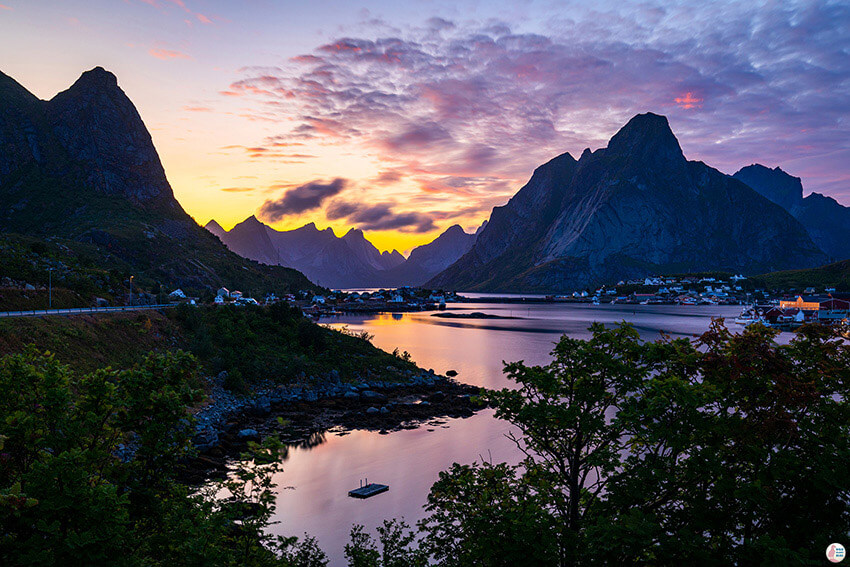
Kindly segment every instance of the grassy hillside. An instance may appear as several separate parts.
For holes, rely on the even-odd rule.
[[[130,236],[122,244],[104,245],[67,238],[11,233],[0,234],[0,311],[23,309],[46,308],[48,304],[47,289],[50,270],[54,289],[53,307],[83,307],[91,305],[94,297],[101,297],[113,304],[120,304],[129,290],[129,277],[134,276],[133,287],[135,292],[167,293],[179,286],[190,295],[209,296],[221,285],[259,295],[269,292],[280,294],[293,291],[319,289],[301,273],[287,268],[263,265],[242,258],[226,250],[216,237],[197,227],[202,233],[202,247],[174,249],[175,244],[169,239],[164,243],[149,243],[144,235],[139,235],[139,244]],[[26,291],[8,288],[23,288],[26,283],[38,289]],[[173,258],[168,264],[161,263],[159,258]]]
[[[312,376],[323,376],[335,369],[343,380],[393,375],[398,380],[399,372],[414,368],[413,364],[380,350],[362,338],[331,330],[310,322],[296,309],[280,304],[268,307],[183,307],[161,311],[129,312],[104,314],[0,319],[0,355],[22,352],[31,343],[39,350],[53,352],[58,360],[80,370],[88,371],[107,366],[127,368],[140,361],[150,352],[162,352],[180,349],[191,352],[199,359],[205,372],[212,375],[226,369],[229,374],[229,385],[237,390],[259,380],[287,382],[304,380]]]
[[[837,291],[850,292],[850,260],[845,260],[812,269],[781,271],[758,276],[756,279],[763,281],[766,287],[772,289],[793,289],[800,290],[810,287],[814,287],[821,292],[825,287],[835,287]]]

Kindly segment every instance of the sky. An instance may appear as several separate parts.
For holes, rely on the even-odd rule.
[[[478,1],[98,0],[0,0],[0,69],[44,100],[69,87],[83,71],[100,65],[113,72],[148,126],[178,201],[201,225],[213,218],[227,229],[251,215],[283,231],[311,222],[340,234],[359,227],[378,248],[405,251],[431,240],[453,223],[472,231],[526,182],[535,167],[566,151],[578,158],[584,148],[599,149],[634,114],[650,111],[667,116],[686,156],[731,174],[751,162],[777,167],[802,178],[805,192],[820,192],[850,206],[850,2],[577,1],[487,0]]]

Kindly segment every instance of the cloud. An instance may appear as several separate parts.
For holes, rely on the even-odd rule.
[[[850,84],[850,4],[809,1],[764,4],[649,1],[606,9],[596,5],[572,6],[567,17],[552,13],[545,33],[522,33],[506,22],[454,22],[432,18],[423,25],[390,34],[377,24],[373,32],[336,38],[275,68],[246,68],[224,94],[242,96],[256,119],[277,119],[277,140],[290,143],[310,140],[376,156],[386,168],[416,178],[423,190],[448,191],[444,178],[457,177],[499,180],[491,186],[505,197],[518,188],[536,166],[567,150],[577,156],[585,147],[600,148],[634,114],[651,111],[667,115],[689,159],[700,159],[729,173],[753,161],[780,164],[804,159],[808,170],[820,168],[818,177],[803,180],[807,189],[835,191],[850,172],[850,166],[827,157],[850,150],[850,98],[844,96]],[[483,189],[475,199],[492,198]]]
[[[152,56],[161,60],[182,59],[192,59],[189,55],[178,51],[160,48],[152,48],[147,52]]]
[[[212,108],[205,106],[194,106],[188,105],[183,107],[183,110],[191,112],[212,112]]]
[[[437,228],[432,217],[426,214],[418,212],[398,212],[394,210],[395,205],[389,202],[373,204],[367,204],[359,202],[337,200],[331,203],[326,210],[326,217],[330,220],[338,220],[343,219],[363,230],[379,231],[384,230],[398,230],[405,232],[425,233],[433,231]]]
[[[282,196],[274,200],[268,200],[260,207],[259,214],[264,220],[275,222],[280,220],[286,216],[298,214],[319,208],[326,199],[340,193],[348,183],[347,179],[336,178],[329,182],[315,181],[295,187],[286,191]]]

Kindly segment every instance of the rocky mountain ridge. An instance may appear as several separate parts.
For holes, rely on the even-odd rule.
[[[784,208],[804,226],[815,243],[835,261],[850,259],[850,207],[843,206],[833,198],[814,192],[804,198],[802,180],[790,175],[778,167],[771,169],[759,164],[754,164],[743,168],[732,176],[747,184],[763,196]]]
[[[150,136],[136,108],[118,84],[117,77],[99,66],[82,74],[72,86],[46,102],[38,99],[8,75],[0,74],[0,232],[61,240],[71,249],[78,243],[96,247],[100,267],[134,274],[137,284],[174,286],[199,291],[223,285],[261,290],[306,289],[314,287],[303,275],[289,269],[263,267],[229,251],[214,237],[197,224],[177,202]]]
[[[566,152],[536,169],[528,183],[504,206],[494,208],[488,223],[469,252],[425,285],[457,290],[562,292],[655,273],[717,270],[756,273],[821,265],[828,258],[814,243],[802,225],[786,211],[744,184],[700,162],[687,161],[665,117],[649,113],[635,116],[611,138],[606,148],[584,151],[578,161]]]
[[[352,229],[338,238],[330,227],[320,231],[312,222],[297,229],[286,231],[275,230],[252,216],[225,232],[213,219],[205,227],[215,234],[233,251],[245,257],[267,264],[293,267],[306,274],[311,280],[328,287],[339,288],[416,286],[422,284],[468,251],[475,239],[476,234],[468,234],[458,225],[452,226],[430,243],[413,249],[408,259],[396,250],[380,252],[359,229]]]

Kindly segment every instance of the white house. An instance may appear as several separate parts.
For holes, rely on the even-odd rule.
[[[312,302],[312,303],[320,305],[324,305],[326,301],[325,297],[317,295],[313,297]]]
[[[398,294],[396,294],[392,299],[388,300],[388,302],[395,303],[403,303],[404,299],[402,295]]]
[[[221,305],[225,303],[224,298],[222,295],[216,295],[216,297],[214,299],[214,304],[219,305]]]
[[[179,288],[172,291],[169,295],[169,297],[176,299],[185,299],[186,297],[185,293],[180,289]]]
[[[243,297],[243,293],[241,291],[235,290],[231,292],[230,293],[230,297],[236,299],[238,299]]]
[[[230,292],[227,288],[223,287],[222,287],[217,290],[217,297],[225,298],[230,297]]]

